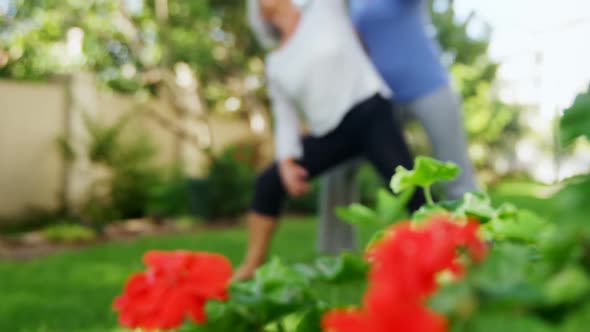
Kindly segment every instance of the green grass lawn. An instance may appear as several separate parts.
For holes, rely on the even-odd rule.
[[[246,235],[243,228],[219,231],[210,231],[194,234],[151,237],[124,243],[111,243],[25,262],[0,262],[0,332],[21,332],[116,331],[116,317],[110,310],[112,300],[120,292],[126,278],[131,272],[143,269],[141,258],[144,252],[151,249],[182,249],[210,251],[223,253],[235,264],[239,263],[245,246]],[[307,219],[287,220],[282,226],[273,244],[272,254],[280,256],[287,262],[302,262],[311,261],[315,256],[315,232],[316,224],[312,218]],[[362,290],[362,286],[352,284],[346,294],[336,294],[333,290],[322,287],[321,292],[335,301],[348,302],[356,300]]]

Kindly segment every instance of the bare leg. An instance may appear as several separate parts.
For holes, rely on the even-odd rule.
[[[265,216],[254,212],[251,212],[248,217],[247,227],[248,229],[248,245],[243,262],[236,270],[233,277],[234,280],[246,280],[252,278],[256,269],[264,263],[274,232],[277,227],[277,218]]]

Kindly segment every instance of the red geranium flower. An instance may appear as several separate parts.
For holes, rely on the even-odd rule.
[[[370,321],[368,318],[367,314],[359,309],[352,308],[348,309],[338,309],[327,312],[322,319],[322,325],[324,329],[328,331],[343,332],[373,331],[370,326]]]
[[[363,308],[356,310],[336,310],[325,315],[322,324],[324,330],[331,332],[389,332],[393,331],[416,332],[445,332],[447,324],[445,318],[429,309],[424,302],[436,291],[436,278],[438,273],[448,270],[457,276],[461,275],[464,267],[457,252],[457,248],[465,248],[475,262],[482,259],[486,251],[485,245],[477,236],[478,223],[474,221],[467,221],[461,224],[450,220],[446,216],[433,217],[421,226],[415,226],[408,222],[396,224],[387,231],[386,235],[370,248],[367,253],[367,258],[371,266],[368,278],[369,285],[363,301]]]
[[[405,292],[404,296],[422,296],[431,294],[436,288],[436,274],[447,269],[453,272],[458,276],[461,274],[463,267],[456,252],[457,248],[466,248],[475,261],[482,258],[485,252],[485,245],[477,236],[478,223],[474,221],[467,221],[464,226],[449,220],[445,217],[434,217],[423,226],[415,227],[408,222],[397,224],[390,228],[385,237],[373,246],[367,253],[367,257],[371,265],[370,280],[377,282],[395,283],[401,287],[400,291]]]
[[[336,310],[328,312],[323,318],[322,325],[325,331],[332,332],[393,332],[397,331],[410,332],[442,332],[446,331],[446,323],[443,317],[421,306],[410,303],[406,303],[403,311],[396,312],[392,309],[384,316],[376,317],[377,313],[370,312],[360,309]]]
[[[207,253],[194,253],[186,251],[165,252],[161,251],[150,251],[144,257],[144,262],[148,267],[147,272],[137,273],[131,276],[126,285],[123,294],[115,299],[113,306],[119,313],[119,321],[122,326],[130,328],[142,328],[150,330],[161,329],[171,329],[179,327],[187,317],[198,323],[206,322],[205,305],[208,300],[226,300],[228,295],[227,291],[232,273],[231,263],[222,255]]]

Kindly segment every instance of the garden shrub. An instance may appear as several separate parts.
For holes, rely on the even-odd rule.
[[[50,211],[43,209],[30,208],[25,214],[8,218],[0,218],[0,233],[7,234],[19,233],[36,230],[59,222],[64,214],[64,211],[59,210],[57,211]]]
[[[209,212],[208,217],[213,219],[230,218],[235,218],[247,212],[252,200],[253,190],[256,174],[256,166],[259,158],[257,145],[253,143],[242,143],[244,144],[234,145],[227,148],[218,156],[214,156],[209,167],[207,182],[207,197]]]
[[[150,188],[145,209],[148,215],[157,219],[164,218],[179,217],[188,215],[190,210],[189,203],[189,179],[185,176],[181,170],[177,168],[173,168],[169,173],[164,176],[161,181]]]
[[[92,229],[78,224],[68,223],[61,223],[45,227],[41,230],[41,234],[48,240],[54,242],[67,243],[86,242],[92,240],[96,238],[96,232]]]
[[[162,172],[154,164],[153,159],[157,151],[149,138],[142,135],[135,134],[130,137],[125,136],[125,130],[131,126],[131,122],[135,119],[135,113],[121,117],[112,124],[106,124],[88,116],[84,116],[84,123],[90,138],[86,144],[86,155],[76,155],[73,148],[67,140],[60,138],[59,143],[64,160],[70,162],[80,159],[86,159],[90,161],[95,169],[102,169],[102,176],[96,179],[90,186],[87,199],[80,212],[80,218],[100,231],[107,224],[118,220],[144,217],[151,190],[162,181]]]

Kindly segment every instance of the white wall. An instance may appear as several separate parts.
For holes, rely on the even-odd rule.
[[[18,83],[10,81],[0,81],[0,219],[15,217],[25,214],[35,208],[54,211],[63,201],[62,196],[65,192],[65,203],[74,208],[84,202],[90,185],[96,178],[104,175],[86,160],[77,160],[67,171],[56,143],[57,137],[68,134],[78,155],[85,155],[84,147],[88,137],[81,114],[86,113],[103,121],[113,122],[123,114],[143,108],[153,108],[171,117],[176,116],[171,107],[164,102],[156,101],[141,105],[131,97],[96,90],[93,74],[80,73],[73,76],[70,92],[67,83]],[[180,164],[190,176],[203,176],[206,168],[207,159],[204,153],[193,144],[172,133],[151,116],[146,115],[138,118],[126,135],[146,135],[156,146],[158,150],[156,161],[161,166]],[[260,139],[267,143],[261,145],[262,152],[267,159],[272,155],[271,133],[268,129],[258,136],[253,133],[247,120],[213,115],[209,120],[213,136],[212,149],[217,152],[231,144]],[[195,126],[189,120],[182,120],[182,124],[189,129]]]

